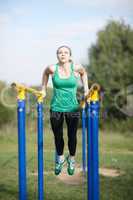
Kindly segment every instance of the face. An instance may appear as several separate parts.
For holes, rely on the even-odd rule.
[[[69,62],[71,55],[70,54],[70,50],[66,47],[62,47],[60,48],[59,48],[57,53],[57,57],[59,61],[59,62],[64,63],[65,63]]]

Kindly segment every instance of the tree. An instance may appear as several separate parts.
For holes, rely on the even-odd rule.
[[[117,92],[122,90],[124,89],[126,94],[126,90],[127,86],[133,83],[133,32],[132,28],[123,21],[114,21],[110,20],[107,24],[104,29],[99,31],[97,35],[97,40],[95,44],[93,44],[89,50],[89,61],[88,70],[91,74],[91,81],[96,82],[98,82],[102,87],[106,94],[105,106],[107,106],[113,116],[115,114],[118,114],[118,110],[112,106],[112,103],[114,103],[114,96]],[[125,97],[127,96],[123,96],[124,100],[120,102],[126,102]]]

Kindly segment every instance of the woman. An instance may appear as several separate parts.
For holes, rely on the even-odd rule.
[[[46,89],[48,81],[49,75],[53,76],[52,77],[53,89],[53,97],[51,101],[50,108],[50,119],[52,130],[54,135],[56,151],[58,156],[55,167],[55,175],[59,175],[62,169],[63,165],[65,161],[65,158],[63,154],[64,147],[63,130],[63,122],[65,118],[67,126],[68,143],[69,155],[66,160],[68,165],[67,170],[69,175],[73,175],[75,168],[75,158],[77,139],[76,135],[77,133],[78,123],[80,115],[79,109],[79,105],[76,97],[77,85],[77,79],[78,75],[80,75],[84,88],[84,95],[88,95],[88,87],[87,74],[83,66],[77,64],[73,64],[71,60],[71,49],[67,46],[62,46],[57,49],[57,56],[58,62],[57,64],[53,64],[47,67],[44,71],[42,81],[42,91],[45,98],[46,94]]]

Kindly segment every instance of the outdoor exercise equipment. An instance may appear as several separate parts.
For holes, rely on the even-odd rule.
[[[37,122],[38,132],[38,200],[43,200],[44,198],[44,191],[43,186],[44,188],[43,173],[43,97],[42,93],[36,90],[17,83],[12,83],[12,85],[11,86],[15,88],[17,92],[17,96],[18,106],[17,110],[18,116],[18,157],[19,177],[19,200],[27,200],[27,186],[26,179],[27,181],[26,170],[26,152],[25,127],[25,105],[26,93],[29,92],[36,96],[37,100],[37,108],[38,118]]]
[[[99,175],[98,168],[99,168],[98,164],[99,160],[98,151],[98,132],[99,110],[99,96],[100,86],[97,84],[93,84],[90,89],[88,95],[82,99],[81,103],[82,111],[82,169],[85,176],[87,170],[87,200],[99,200]],[[43,94],[36,90],[17,83],[13,83],[12,86],[16,89],[17,93],[18,106],[17,110],[18,116],[18,155],[19,177],[19,200],[27,200],[27,186],[26,179],[27,181],[26,172],[26,156],[25,123],[25,109],[26,93],[32,93],[36,97],[37,101],[37,108],[38,118],[37,122],[38,126],[38,200],[44,200],[44,191],[43,168]],[[87,163],[86,160],[86,148],[87,150]]]
[[[100,108],[99,101],[99,96],[100,86],[97,84],[93,84],[90,89],[88,95],[81,101],[82,113],[82,165],[84,175],[86,172],[86,145],[87,147],[87,199],[90,200],[99,200],[99,164],[98,145],[98,134],[99,108]],[[87,145],[86,143],[87,140]]]

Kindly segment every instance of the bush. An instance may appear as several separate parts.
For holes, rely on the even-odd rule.
[[[132,134],[133,132],[133,122],[131,117],[126,118],[128,119],[119,120],[115,118],[110,118],[112,117],[105,119],[100,121],[100,129],[103,130],[107,130],[107,132],[112,131],[117,132],[121,132],[122,134],[127,133],[127,132]]]
[[[15,114],[15,110],[14,110],[10,108],[5,107],[2,103],[1,101],[0,104],[0,127],[5,124],[14,120]],[[0,82],[0,95],[2,91],[2,89],[3,89],[7,86],[5,82],[1,81]],[[11,96],[12,98],[11,94],[11,90],[8,90],[7,92],[8,94],[6,100],[8,99],[8,101],[11,100]]]
[[[0,127],[5,124],[14,120],[15,114],[15,112],[11,109],[7,108],[4,106],[3,105],[0,101]]]

